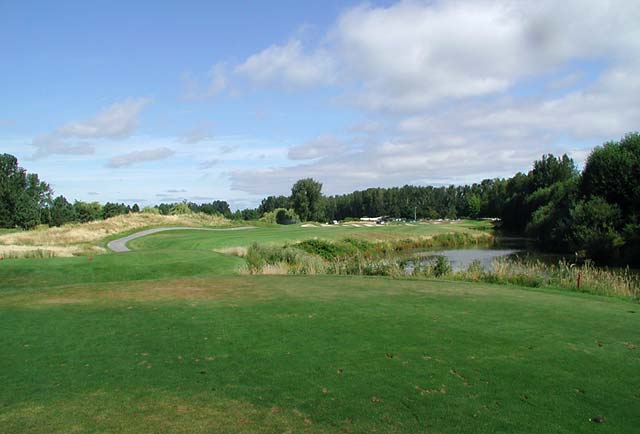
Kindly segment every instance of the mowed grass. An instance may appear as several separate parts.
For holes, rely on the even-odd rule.
[[[490,229],[485,222],[471,221],[460,221],[459,223],[439,224],[420,224],[408,225],[404,224],[359,226],[347,225],[339,225],[308,227],[303,227],[299,225],[258,227],[247,231],[214,232],[178,231],[159,233],[152,236],[140,238],[130,242],[129,247],[136,250],[209,250],[233,247],[247,247],[253,242],[280,245],[315,238],[330,240],[340,240],[346,238],[353,238],[374,241],[397,240],[401,239],[427,237],[451,233],[469,233],[480,234],[482,230]]]
[[[234,276],[243,259],[214,251],[254,242],[281,244],[316,237],[335,240],[350,237],[372,240],[397,239],[473,229],[475,223],[460,224],[347,228],[263,227],[247,231],[223,232],[177,231],[157,234],[131,242],[134,252],[72,258],[2,260],[0,266],[0,433],[27,432],[173,432],[178,433],[223,432],[582,432],[636,432],[640,422],[640,333],[640,306],[623,300],[571,293],[475,283],[338,276]],[[605,417],[602,425],[588,421],[595,417]]]
[[[131,241],[128,246],[135,251],[125,253],[65,258],[31,259],[6,259],[0,262],[0,291],[8,289],[26,289],[37,290],[54,286],[89,283],[120,282],[190,276],[210,276],[234,274],[245,261],[241,258],[215,251],[231,247],[245,247],[254,242],[281,245],[287,242],[294,242],[315,237],[332,240],[342,239],[348,237],[372,240],[381,240],[423,237],[455,232],[481,233],[471,229],[482,223],[469,221],[453,224],[407,226],[403,225],[360,227],[343,226],[306,228],[298,225],[259,227],[249,230],[211,232],[186,230],[162,232]]]
[[[640,338],[640,309],[637,304],[591,296],[459,282],[396,280],[381,278],[325,276],[222,276],[76,285],[32,291],[11,288],[0,292],[0,349],[0,432],[406,432],[617,432],[636,432],[640,422]],[[606,422],[597,425],[588,419],[602,416]]]

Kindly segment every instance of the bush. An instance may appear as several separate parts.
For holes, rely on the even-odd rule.
[[[568,236],[570,245],[575,251],[584,249],[588,256],[599,261],[604,261],[613,257],[624,242],[622,236],[615,230],[621,219],[620,208],[614,204],[610,204],[603,199],[596,196],[587,201],[580,201],[571,209],[572,225]]]
[[[297,224],[300,220],[296,213],[291,209],[278,208],[272,211],[264,213],[260,220],[267,223],[288,225],[289,224]]]
[[[151,214],[160,215],[161,213],[159,208],[157,207],[146,206],[142,209],[142,213],[145,214]]]
[[[170,211],[171,216],[172,215],[179,215],[192,214],[193,212],[185,201],[181,203],[178,203],[173,206]]]
[[[446,257],[442,256],[437,256],[434,263],[431,267],[431,271],[434,277],[442,277],[447,275],[451,273],[452,269],[451,265],[449,261]]]
[[[296,247],[305,251],[305,252],[319,256],[326,260],[332,260],[356,254],[358,253],[358,249],[352,244],[343,242],[341,243],[333,243],[328,241],[316,239],[303,241],[297,244]]]

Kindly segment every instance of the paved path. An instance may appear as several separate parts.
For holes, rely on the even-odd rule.
[[[246,226],[244,227],[222,228],[218,229],[210,228],[186,227],[165,227],[149,229],[138,232],[122,238],[111,241],[107,244],[108,248],[117,253],[131,251],[126,245],[129,241],[152,234],[165,231],[180,230],[190,230],[213,231],[229,231],[242,230],[255,229],[255,227]]]

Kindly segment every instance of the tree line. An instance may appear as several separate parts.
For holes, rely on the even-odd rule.
[[[215,201],[208,203],[197,204],[192,202],[162,203],[157,206],[141,208],[138,204],[131,205],[108,202],[103,205],[98,202],[86,202],[77,200],[71,203],[62,195],[54,197],[53,191],[49,184],[40,180],[37,174],[29,173],[19,165],[16,157],[9,154],[1,154],[0,159],[0,228],[15,228],[32,229],[41,224],[53,226],[60,226],[67,223],[82,223],[109,218],[130,213],[144,212],[167,215],[174,214],[182,214],[190,212],[199,212],[212,215],[222,215],[228,218],[233,217],[229,205],[226,201]],[[240,218],[248,213],[240,213]]]
[[[236,220],[256,220],[260,218],[281,223],[300,221],[327,221],[380,216],[409,219],[499,218],[504,231],[538,239],[544,249],[562,252],[582,251],[596,260],[638,264],[640,260],[640,135],[632,132],[618,141],[611,141],[595,148],[588,158],[581,173],[569,156],[542,155],[527,173],[518,173],[510,178],[487,179],[470,185],[437,187],[408,185],[390,188],[372,188],[341,195],[323,196],[321,183],[311,178],[301,179],[294,184],[289,196],[269,196],[263,199],[258,207],[231,212],[229,204],[221,200],[200,204],[191,202],[167,203],[141,209],[137,204],[130,206],[122,203],[70,202],[63,196],[54,197],[49,185],[19,166],[16,157],[6,154],[0,156],[0,227],[32,228],[40,224],[59,225],[70,222],[85,222],[133,212],[151,212],[165,215],[192,212],[221,215]]]
[[[611,141],[595,148],[588,157],[582,172],[578,170],[573,160],[565,154],[559,157],[549,154],[534,162],[531,170],[506,179],[487,179],[471,185],[434,187],[409,185],[391,188],[372,188],[347,194],[324,197],[321,192],[322,184],[312,179],[303,179],[295,183],[290,196],[270,196],[264,199],[256,211],[258,215],[289,208],[303,220],[325,221],[352,218],[383,216],[410,219],[443,219],[497,217],[504,232],[536,238],[545,250],[560,252],[580,252],[600,262],[640,265],[640,133],[629,133],[619,141]]]

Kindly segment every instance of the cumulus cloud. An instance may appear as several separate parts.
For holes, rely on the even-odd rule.
[[[361,89],[348,98],[370,109],[415,110],[427,107],[444,99],[463,99],[505,92],[520,79],[551,70],[576,59],[592,59],[600,56],[622,61],[627,54],[640,48],[640,42],[637,27],[633,23],[639,15],[639,7],[632,2],[592,2],[587,6],[582,1],[554,2],[492,2],[480,1],[432,2],[404,1],[389,7],[362,6],[349,10],[339,18],[331,33],[336,53],[351,74],[363,82]]]
[[[640,58],[635,54],[640,52],[640,2],[606,1],[527,2],[515,1],[428,1],[408,0],[384,7],[367,4],[346,10],[331,27],[320,45],[303,48],[299,43],[275,46],[249,58],[265,72],[261,84],[290,79],[293,70],[321,51],[333,75],[326,73],[342,93],[339,103],[359,107],[372,122],[350,127],[344,133],[356,135],[361,149],[346,153],[338,144],[342,139],[324,135],[326,143],[311,141],[288,149],[288,157],[295,164],[230,172],[232,188],[255,194],[272,194],[271,188],[283,193],[299,178],[311,176],[323,181],[327,192],[343,192],[372,186],[411,183],[453,183],[478,181],[486,177],[509,176],[519,170],[528,170],[532,162],[544,153],[568,153],[581,163],[591,147],[637,129],[640,118]],[[308,85],[327,85],[327,80],[307,80]]]
[[[131,98],[105,108],[94,116],[83,121],[72,122],[59,127],[51,132],[40,135],[33,139],[32,144],[36,149],[33,158],[42,158],[53,154],[80,155],[91,154],[95,152],[95,144],[86,140],[114,140],[128,138],[137,128],[140,111],[150,102],[147,98]]]
[[[534,159],[551,149],[542,145],[509,149],[504,147],[504,143],[491,141],[477,142],[472,139],[436,137],[431,141],[388,141],[346,154],[329,156],[299,165],[230,171],[231,189],[259,195],[285,193],[297,179],[312,177],[323,182],[325,193],[332,194],[378,186],[394,186],[406,184],[457,184],[514,173],[528,167]]]
[[[273,45],[262,51],[249,57],[241,64],[236,66],[235,71],[257,84],[274,84],[286,88],[301,88],[332,83],[335,79],[335,65],[332,55],[321,47],[310,53],[305,53],[300,40],[293,39],[284,45]]]
[[[579,59],[598,59],[610,62],[627,62],[640,48],[640,32],[635,24],[640,14],[640,3],[634,2],[568,0],[560,4],[549,0],[537,2],[464,0],[444,2],[406,0],[384,8],[367,4],[346,10],[336,21],[318,46],[305,49],[299,40],[293,39],[283,45],[273,45],[249,57],[234,70],[259,84],[275,84],[289,89],[335,83],[338,77],[348,90],[340,101],[374,110],[411,111],[424,109],[446,100],[461,100],[499,94],[509,90],[521,80],[552,71]]]
[[[292,160],[304,160],[313,159],[330,155],[338,154],[344,152],[347,148],[345,144],[332,135],[324,135],[303,144],[291,147],[288,151],[288,158]]]
[[[160,147],[158,148],[136,151],[116,156],[110,159],[107,166],[111,168],[119,168],[141,163],[166,159],[175,154],[174,151],[166,147]]]

